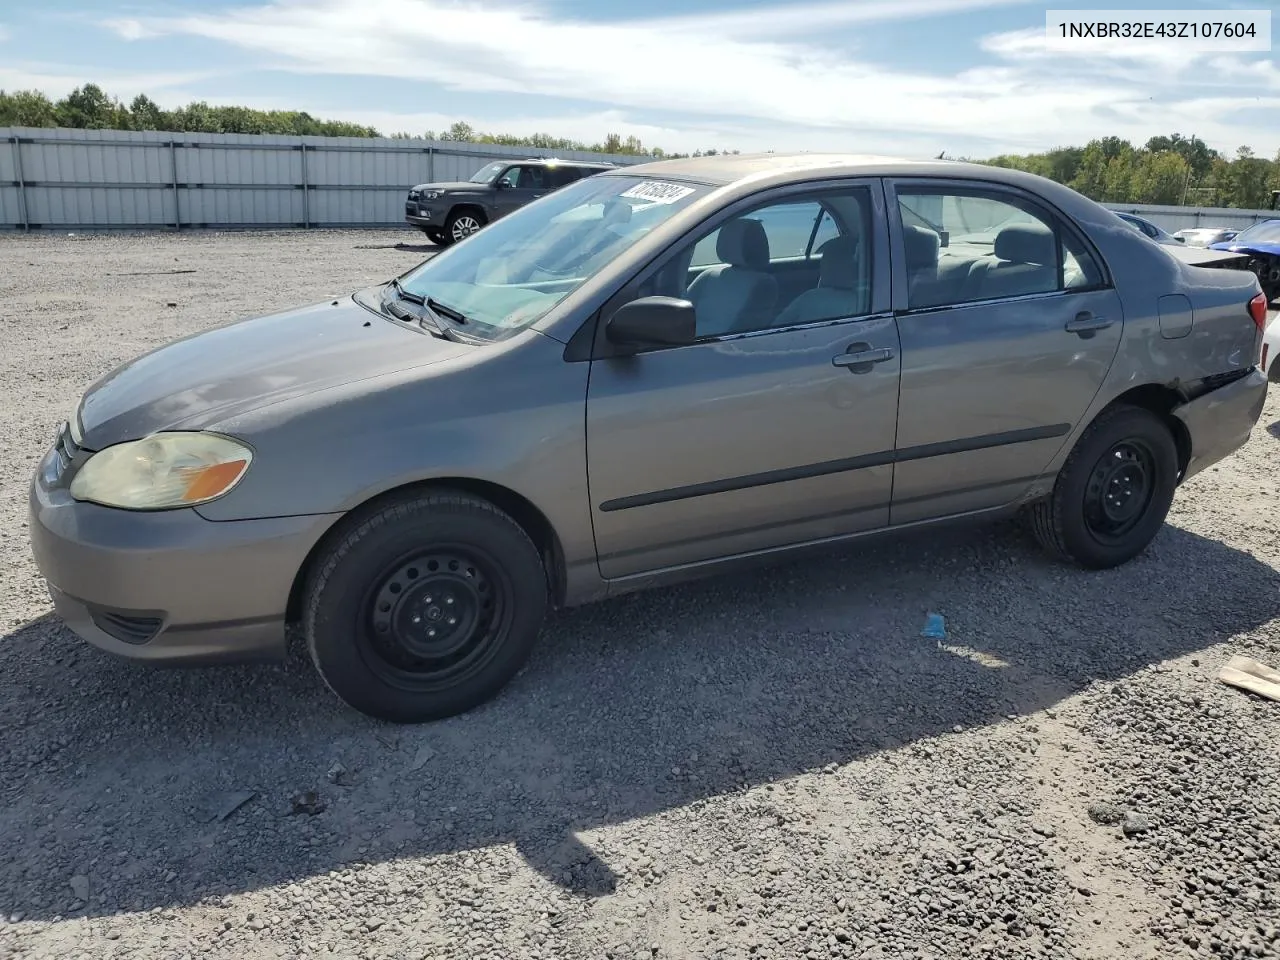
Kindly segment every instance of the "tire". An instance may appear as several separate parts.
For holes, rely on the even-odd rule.
[[[1177,487],[1179,464],[1176,442],[1170,429],[1159,416],[1143,408],[1121,404],[1104,411],[1084,432],[1061,470],[1051,495],[1031,507],[1030,518],[1035,537],[1050,554],[1088,569],[1105,569],[1122,565],[1144,551],[1163,526]]]
[[[440,246],[445,244],[444,234],[438,229],[434,228],[423,228],[423,231],[429,241],[435,245]]]
[[[439,491],[392,500],[365,514],[352,516],[316,560],[305,594],[303,626],[313,664],[331,690],[350,707],[373,718],[399,723],[420,723],[464,713],[493,698],[527,662],[543,621],[548,601],[547,577],[537,548],[517,522],[487,501],[460,493]]]
[[[446,221],[444,238],[446,243],[453,244],[465,238],[485,226],[488,221],[484,213],[478,209],[470,208],[462,208],[452,211]]]

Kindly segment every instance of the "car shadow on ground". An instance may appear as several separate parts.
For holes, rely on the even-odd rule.
[[[940,736],[1041,710],[1097,682],[1115,681],[1153,663],[1198,651],[1280,616],[1280,572],[1245,553],[1169,525],[1145,555],[1121,569],[1093,574],[1051,563],[1011,527],[929,533],[848,548],[798,562],[656,591],[555,614],[533,663],[497,700],[462,717],[416,728],[369,721],[335,702],[300,655],[281,666],[168,671],[121,662],[83,646],[50,615],[10,633],[0,650],[0,709],[10,767],[1,780],[0,908],[34,919],[137,911],[297,881],[356,863],[378,863],[513,844],[545,877],[588,898],[613,891],[618,876],[578,834]],[[923,638],[920,630],[930,610],[947,616],[948,641]],[[255,795],[223,820],[209,812],[236,790]],[[314,790],[324,812],[293,813],[291,796]],[[88,877],[90,903],[76,902],[67,879]]]

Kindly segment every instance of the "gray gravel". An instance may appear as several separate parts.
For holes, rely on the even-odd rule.
[[[241,316],[326,298],[407,268],[428,250],[414,233],[398,231],[109,237],[1,237],[0,557],[7,568],[0,595],[0,957],[688,958],[735,957],[1030,958],[1280,957],[1280,706],[1218,684],[1215,672],[1234,653],[1280,664],[1280,397],[1273,396],[1248,447],[1182,490],[1169,525],[1146,555],[1121,570],[1093,575],[1047,562],[1014,525],[918,535],[759,572],[646,594],[556,615],[532,664],[498,700],[465,717],[410,730],[378,724],[341,707],[298,654],[279,667],[160,671],[113,660],[80,643],[55,621],[28,554],[24,497],[31,469],[79,391],[114,365],[157,343]],[[929,611],[946,616],[947,641],[920,637]]]

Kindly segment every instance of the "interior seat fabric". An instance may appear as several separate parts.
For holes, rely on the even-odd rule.
[[[722,262],[705,270],[689,285],[687,295],[697,310],[697,332],[699,336],[713,336],[763,327],[771,324],[778,297],[778,287],[774,278],[767,272],[770,258],[769,241],[760,220],[740,218],[726,222],[719,230],[716,246],[717,255]]]

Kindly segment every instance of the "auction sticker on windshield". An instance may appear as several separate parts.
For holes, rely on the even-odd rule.
[[[671,183],[656,181],[647,181],[631,188],[621,194],[622,198],[640,199],[659,204],[669,204],[674,203],[695,192],[693,188]]]

